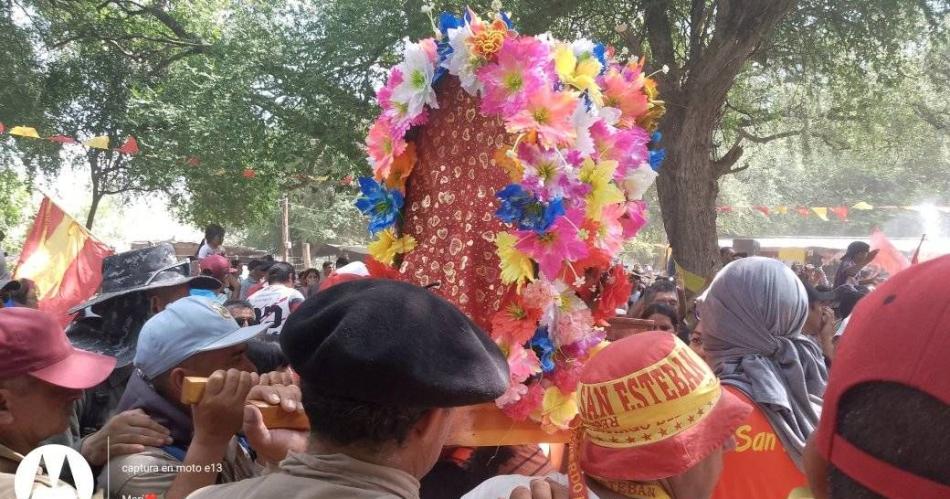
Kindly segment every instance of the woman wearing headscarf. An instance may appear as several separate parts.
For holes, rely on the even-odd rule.
[[[801,333],[808,313],[808,300],[805,288],[793,272],[777,260],[753,257],[728,264],[713,281],[701,306],[705,350],[708,360],[726,389],[752,403],[755,408],[747,421],[736,431],[736,451],[725,456],[723,473],[713,497],[787,498],[795,488],[806,487],[807,481],[802,472],[802,452],[807,439],[817,426],[821,412],[821,400],[827,381],[827,373],[820,348]]]

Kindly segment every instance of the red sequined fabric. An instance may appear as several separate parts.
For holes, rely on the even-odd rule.
[[[419,285],[440,284],[434,291],[452,302],[483,328],[489,330],[491,317],[498,309],[505,290],[500,280],[499,261],[494,243],[495,234],[505,228],[495,215],[498,203],[495,193],[510,182],[508,175],[493,159],[495,151],[504,146],[507,136],[501,119],[484,117],[478,110],[478,99],[467,94],[461,87],[457,78],[446,75],[437,89],[440,109],[430,111],[430,118],[416,139],[418,161],[407,183],[403,233],[413,236],[419,245],[405,256],[401,269],[406,279]]]

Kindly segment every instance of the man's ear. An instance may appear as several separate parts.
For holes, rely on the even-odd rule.
[[[412,432],[416,438],[423,438],[445,432],[447,427],[451,427],[452,417],[455,411],[450,408],[434,408],[426,411],[417,423],[413,427]],[[435,435],[441,438],[445,435]]]
[[[9,406],[11,401],[14,399],[15,395],[11,389],[4,387],[0,389],[0,426],[6,425],[10,425],[14,423],[14,416]]]
[[[179,367],[175,367],[169,372],[168,381],[170,386],[168,387],[171,389],[177,394],[181,392],[185,378],[188,374],[185,369]]]

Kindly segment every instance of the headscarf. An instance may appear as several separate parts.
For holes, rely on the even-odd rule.
[[[802,470],[802,452],[807,438],[816,428],[820,417],[822,398],[827,381],[827,372],[819,346],[803,336],[801,332],[808,312],[808,301],[804,286],[791,270],[779,261],[753,256],[726,265],[712,283],[701,309],[704,332],[704,346],[710,362],[722,383],[736,387],[750,397],[765,414],[789,455],[798,467]]]

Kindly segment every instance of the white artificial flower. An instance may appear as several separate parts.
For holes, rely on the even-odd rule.
[[[668,74],[670,69],[668,65],[664,64],[662,67],[662,71],[664,74]]]
[[[425,51],[419,43],[406,42],[404,54],[404,61],[397,66],[404,79],[394,90],[391,100],[404,105],[407,110],[407,114],[410,119],[415,117],[422,113],[426,104],[436,110],[438,106],[435,92],[432,86],[434,75],[434,66]]]
[[[496,12],[500,12],[502,10],[503,6],[501,1],[499,0],[493,0],[491,4],[491,8]]]
[[[574,55],[579,59],[580,59],[586,56],[592,56],[595,45],[595,43],[588,39],[578,39],[571,44]]]
[[[470,95],[476,95],[483,87],[482,83],[477,79],[476,74],[477,69],[472,62],[475,58],[471,55],[467,41],[473,34],[469,25],[467,24],[461,27],[448,29],[448,33],[449,43],[453,50],[452,54],[447,60],[443,61],[442,66],[448,70],[450,74],[457,76],[461,83],[462,88]]]
[[[606,106],[599,109],[598,112],[599,117],[604,120],[607,125],[613,126],[617,124],[622,114],[621,110],[613,107],[606,107]]]
[[[623,182],[623,187],[629,200],[641,200],[646,192],[653,184],[658,175],[647,163],[642,163],[639,167],[627,173]]]
[[[579,102],[572,116],[572,123],[576,137],[573,148],[581,152],[584,156],[588,156],[594,152],[594,143],[590,133],[590,128],[599,118],[587,110],[583,102]]]
[[[421,12],[425,14],[430,14],[433,10],[433,6],[430,4],[423,4],[421,8]]]

